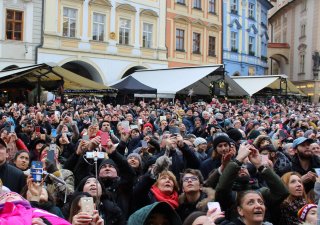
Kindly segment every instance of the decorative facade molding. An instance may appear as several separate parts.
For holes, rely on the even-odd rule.
[[[127,4],[121,4],[117,5],[116,9],[119,10],[124,10],[133,12],[137,12],[136,8],[134,6]]]
[[[239,21],[237,20],[239,19],[233,19],[229,25],[227,26],[232,27],[233,27],[234,22],[235,23],[237,27],[238,30],[239,28],[239,31],[242,27]]]

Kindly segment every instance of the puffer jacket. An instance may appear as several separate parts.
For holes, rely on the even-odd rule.
[[[2,209],[0,212],[0,225],[28,225],[32,224],[32,219],[36,218],[40,218],[48,225],[57,225],[55,224],[64,225],[71,225],[69,222],[59,217],[41,209],[33,208],[30,205],[27,201],[21,201],[17,202],[7,202],[3,204],[5,205],[0,206]]]

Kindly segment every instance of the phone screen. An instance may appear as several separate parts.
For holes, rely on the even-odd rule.
[[[56,138],[57,134],[57,133],[56,129],[52,129],[51,132],[51,134],[52,138]]]
[[[55,154],[56,148],[56,144],[50,144],[48,153],[47,154],[47,159],[52,162],[56,161],[55,160]]]
[[[108,133],[107,132],[103,132],[100,134],[101,140],[101,144],[102,146],[106,146],[107,144],[110,139],[110,137]]]
[[[30,172],[33,179],[33,182],[41,182],[42,180],[43,169],[43,165],[41,161],[32,161],[31,166]]]
[[[268,155],[261,154],[262,164],[264,165],[268,165],[268,161],[269,159]]]
[[[14,133],[15,131],[15,126],[11,126],[10,129],[10,133]]]
[[[219,202],[209,202],[207,203],[208,209],[208,210],[215,209],[217,209],[216,212],[221,212],[221,208]]]
[[[83,140],[88,141],[89,141],[89,136],[87,135],[83,135],[82,138]]]

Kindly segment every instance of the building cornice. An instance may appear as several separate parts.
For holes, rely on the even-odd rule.
[[[269,21],[276,17],[277,15],[281,13],[289,7],[295,3],[296,3],[296,0],[289,0],[288,3],[283,6],[276,11],[273,15],[268,18]]]

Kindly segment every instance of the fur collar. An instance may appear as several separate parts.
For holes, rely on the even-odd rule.
[[[202,211],[205,210],[207,210],[207,203],[211,201],[214,201],[215,197],[215,190],[211,188],[207,187],[202,187],[201,190],[201,194],[199,199],[196,204],[196,208]],[[179,205],[182,204],[188,204],[185,194],[186,193],[182,193],[179,197]]]

